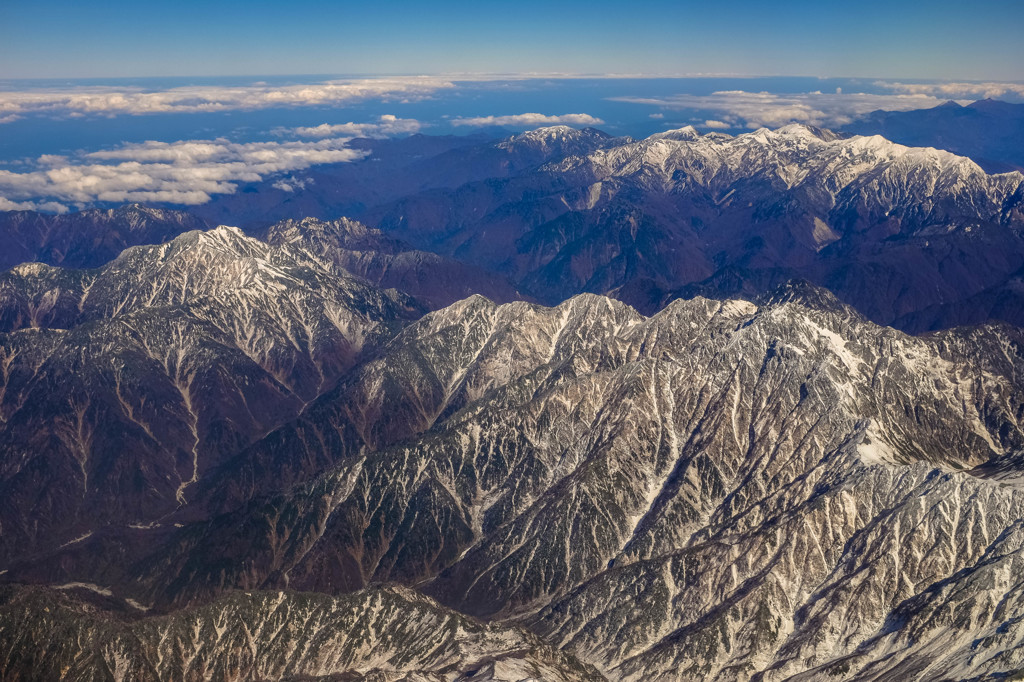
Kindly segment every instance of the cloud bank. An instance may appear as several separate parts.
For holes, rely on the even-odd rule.
[[[423,125],[420,121],[413,119],[402,119],[392,115],[383,115],[374,123],[365,123],[323,124],[313,127],[279,128],[275,130],[275,134],[312,138],[321,138],[345,136],[371,138],[382,138],[391,136],[416,133],[420,131]]]
[[[908,92],[903,94],[833,93],[814,92],[791,94],[780,94],[735,90],[715,92],[709,95],[697,95],[683,94],[660,98],[626,97],[609,98],[615,101],[649,105],[671,110],[692,110],[715,113],[715,118],[708,118],[704,125],[711,127],[775,128],[794,122],[804,123],[821,127],[838,127],[849,124],[858,117],[879,109],[903,111],[937,106],[948,98],[939,98],[925,92]]]
[[[16,91],[0,91],[0,123],[8,122],[21,115],[32,113],[75,115],[132,115],[156,113],[186,113],[265,109],[279,107],[336,105],[345,102],[376,98],[387,100],[415,100],[430,96],[437,91],[455,87],[450,81],[432,77],[408,77],[326,81],[321,83],[274,87],[260,84],[238,87],[196,86],[150,91],[139,88],[85,87],[58,89],[35,89]]]
[[[604,124],[603,120],[590,115],[582,113],[559,115],[547,115],[536,113],[526,113],[516,115],[457,118],[451,121],[452,126],[472,126],[476,127],[489,126],[503,126],[515,128],[530,128],[549,125],[578,125],[587,126]]]
[[[81,155],[75,157],[43,156],[36,160],[35,169],[27,172],[0,171],[0,210],[34,209],[63,212],[71,205],[82,207],[92,203],[159,202],[194,205],[208,202],[214,194],[232,194],[240,182],[256,182],[275,174],[305,169],[317,164],[348,162],[363,158],[367,152],[346,148],[347,137],[308,141],[234,143],[220,138],[212,140],[194,140],[171,142],[150,141]],[[289,177],[287,192],[302,187],[302,181]]]
[[[923,95],[945,99],[966,99],[975,100],[989,98],[1005,98],[1006,96],[1024,98],[1024,84],[991,82],[985,83],[965,83],[961,82],[918,84],[910,84],[898,82],[878,81],[874,85],[901,93],[915,95]]]

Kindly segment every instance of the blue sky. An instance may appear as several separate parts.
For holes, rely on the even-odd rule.
[[[520,73],[524,72],[793,75],[1024,81],[1024,2],[1016,0],[949,1],[870,0],[856,3],[731,1],[718,3],[573,1],[567,2],[406,2],[390,0],[371,2],[264,2],[130,1],[12,0],[0,3],[0,78],[45,78],[260,74],[403,74],[469,72]]]

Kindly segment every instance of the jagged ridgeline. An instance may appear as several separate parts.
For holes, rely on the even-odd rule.
[[[1024,508],[1018,463],[1024,454],[1024,335],[1016,327],[993,325],[915,337],[873,324],[820,288],[795,283],[754,301],[678,300],[650,318],[613,299],[587,294],[552,307],[471,297],[426,315],[412,298],[355,279],[302,243],[322,236],[322,225],[292,224],[287,237],[270,246],[230,228],[188,233],[161,247],[135,247],[100,270],[72,271],[31,264],[7,273],[3,288],[2,577],[0,676],[6,679],[318,679],[698,680],[711,679],[995,679],[1022,667],[1020,589]]]

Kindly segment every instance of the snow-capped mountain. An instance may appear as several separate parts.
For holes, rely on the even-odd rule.
[[[933,108],[904,111],[876,111],[843,127],[846,131],[856,134],[880,134],[888,139],[912,146],[937,146],[973,158],[986,170],[993,173],[1024,169],[1024,103],[1014,103],[984,98],[964,106],[951,100]]]
[[[987,174],[973,161],[938,149],[898,145],[878,136],[845,136],[801,124],[733,136],[681,128],[637,140],[556,125],[498,140],[414,136],[405,140],[363,141],[367,158],[355,163],[309,169],[289,191],[275,187],[273,179],[194,210],[198,216],[242,225],[248,234],[263,235],[276,222],[314,216],[326,224],[347,217],[379,231],[372,239],[341,229],[322,248],[335,250],[339,264],[370,280],[409,291],[436,309],[476,291],[503,301],[521,297],[554,304],[581,292],[612,294],[650,315],[674,299],[698,294],[718,298],[758,296],[796,277],[827,287],[874,321],[916,333],[995,318],[1024,324],[1020,307],[1001,305],[1006,288],[1024,265],[1024,191],[1021,173]],[[100,220],[95,214],[79,251],[106,238],[113,246],[143,242],[142,233],[124,235],[114,214]],[[53,252],[17,247],[18,258],[62,262]],[[54,218],[20,213],[23,223],[86,220],[86,213]],[[172,226],[148,241],[166,241],[185,228]],[[9,234],[16,242],[27,228],[12,228]],[[100,265],[114,253],[107,247],[104,258],[83,265]]]
[[[192,499],[193,485],[222,460],[290,418],[328,388],[366,352],[424,310],[405,295],[376,289],[344,272],[305,257],[291,246],[269,246],[232,228],[222,227],[206,232],[189,232],[163,245],[130,248],[108,265],[98,270],[66,270],[35,263],[22,265],[0,276],[0,355],[3,369],[0,399],[0,547],[5,560],[67,543],[106,524],[146,526]]]
[[[632,141],[632,138],[615,138],[599,130],[592,128],[577,129],[564,125],[557,125],[539,128],[515,135],[497,144],[497,148],[519,155],[533,154],[537,159],[548,158],[561,158],[588,154],[600,149]]]
[[[126,536],[107,533],[8,569],[10,580],[49,574],[54,582],[95,584],[118,598],[157,608],[204,602],[227,589],[293,589],[345,594],[377,583],[403,582],[466,614],[528,629],[614,680],[784,679],[794,675],[864,679],[935,672],[935,677],[1009,672],[1022,664],[1016,623],[1024,614],[1015,597],[1024,507],[1014,464],[1024,450],[1024,341],[1018,328],[993,326],[916,338],[872,324],[821,289],[796,284],[758,301],[679,300],[649,319],[613,299],[584,294],[551,309],[520,302],[499,306],[477,296],[428,315],[405,328],[294,419],[243,450],[229,465],[197,482],[195,499],[216,514],[165,528],[138,555],[125,554]],[[96,561],[98,546],[120,559]]]
[[[914,337],[876,324],[827,290],[792,276],[827,282],[871,316],[925,326],[1019,313],[1024,175],[987,175],[969,160],[940,151],[792,126],[733,137],[681,129],[638,141],[547,128],[490,145],[446,147],[444,164],[476,157],[457,187],[423,179],[425,189],[377,208],[381,230],[348,219],[285,221],[249,235],[225,226],[129,249],[103,267],[76,270],[26,262],[0,275],[0,583],[0,676],[14,679],[183,677],[187,679],[564,680],[1002,679],[1024,668],[1024,608],[1016,578],[1024,567],[1024,331],[1000,322]],[[446,301],[487,286],[506,299],[520,294],[486,269],[499,268],[527,291],[576,294],[552,307],[472,295],[440,308]],[[432,160],[403,165],[408,183]],[[419,250],[394,234],[470,261]],[[649,316],[618,299],[647,301]]]
[[[741,284],[760,294],[796,276],[827,286],[877,322],[913,321],[915,312],[934,306],[953,306],[1004,282],[1024,264],[1024,176],[1018,173],[987,175],[973,161],[937,149],[905,147],[876,136],[843,138],[831,132],[793,124],[774,131],[763,129],[736,137],[715,133],[700,135],[691,127],[662,133],[640,141],[612,140],[602,148],[573,154],[512,177],[468,183],[454,189],[416,194],[366,212],[367,222],[420,246],[504,272],[525,292],[552,303],[579,292],[646,292],[646,296],[626,299],[647,312],[655,312],[688,285],[718,296],[744,294],[745,290],[718,291],[723,272],[741,273]]]
[[[379,231],[345,218],[329,221],[306,218],[300,221],[287,220],[274,225],[259,236],[272,245],[288,244],[302,252],[306,257],[336,266],[379,287],[396,289],[411,295],[432,309],[443,307],[474,294],[480,294],[498,302],[507,302],[523,298],[504,278],[480,268],[430,252],[418,250]]]

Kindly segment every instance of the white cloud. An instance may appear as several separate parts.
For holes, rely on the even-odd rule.
[[[717,120],[710,119],[703,122],[703,127],[714,129],[726,129],[734,126],[729,123]]]
[[[587,126],[604,124],[603,120],[584,113],[557,115],[545,115],[537,113],[525,113],[516,115],[476,117],[468,118],[456,118],[451,121],[452,125],[459,126],[504,126],[516,128],[529,128],[550,125],[580,125]]]
[[[283,178],[273,183],[272,187],[287,192],[292,192],[305,189],[307,185],[315,184],[315,180],[311,178],[298,179],[293,176],[287,178]]]
[[[105,87],[83,87],[59,89],[36,89],[0,92],[0,123],[11,116],[27,113],[47,113],[73,116],[87,114],[107,115],[161,113],[187,113],[261,109],[275,107],[333,105],[344,102],[374,98],[409,101],[427,97],[438,90],[455,87],[452,82],[432,77],[409,77],[327,81],[319,83],[274,87],[262,84],[239,87],[193,86],[157,91],[148,91],[141,89]]]
[[[212,195],[234,193],[239,182],[256,182],[275,174],[304,169],[317,164],[347,162],[363,158],[367,152],[346,148],[347,137],[308,141],[234,143],[224,139],[165,142],[150,141],[77,156],[71,159],[57,156],[40,157],[34,170],[22,173],[0,170],[0,210],[12,210],[41,200],[81,206],[96,202],[164,202],[190,205],[207,203]],[[285,183],[293,188],[302,186],[302,181],[291,178]],[[54,203],[47,209],[45,203],[36,205],[44,210],[57,210]]]
[[[664,114],[662,113],[653,113],[649,115],[650,118],[655,119],[664,119]]]
[[[69,211],[68,207],[57,202],[13,202],[0,196],[0,211],[18,211],[25,210],[40,211],[58,213],[65,213]]]
[[[402,119],[392,115],[383,115],[374,123],[365,123],[323,124],[313,127],[281,128],[275,129],[275,134],[314,138],[347,136],[373,138],[380,138],[398,135],[417,133],[423,126],[420,122],[414,119]]]
[[[846,93],[823,93],[819,92],[788,94],[735,90],[714,92],[710,95],[697,95],[683,94],[660,98],[618,97],[612,100],[648,105],[677,110],[697,110],[719,114],[714,120],[733,123],[733,127],[763,127],[776,128],[795,121],[822,127],[839,127],[848,124],[858,117],[879,109],[892,110],[908,110],[934,107],[945,101],[924,93],[890,94]]]
[[[917,84],[885,81],[877,81],[874,85],[890,89],[899,93],[930,96],[945,99],[968,99],[973,100],[989,98],[1001,98],[1009,96],[1018,97],[1024,97],[1024,84],[991,82],[983,83],[966,83],[960,82]]]

